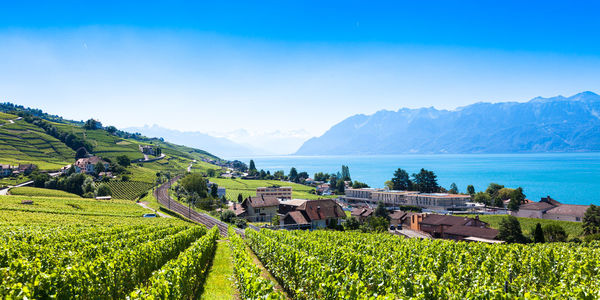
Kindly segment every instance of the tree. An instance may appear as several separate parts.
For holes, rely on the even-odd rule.
[[[586,211],[584,215],[583,222],[583,226],[584,234],[587,235],[596,234],[600,233],[600,207],[592,204]]]
[[[85,122],[83,127],[88,130],[92,130],[96,129],[101,128],[101,123],[93,119],[90,119]]]
[[[118,155],[116,159],[118,164],[124,167],[126,167],[130,166],[131,162],[129,158],[125,155],[120,155],[119,157]]]
[[[249,164],[249,168],[248,169],[250,173],[256,173],[257,171],[255,164],[253,160],[250,160]]]
[[[543,227],[543,231],[544,237],[547,242],[565,242],[567,239],[568,235],[565,230],[564,228],[557,224],[548,224]]]
[[[413,180],[419,191],[425,193],[431,193],[438,192],[439,188],[437,181],[437,177],[433,171],[429,171],[422,168],[419,173],[413,174]]]
[[[319,173],[315,173],[313,179],[316,181],[328,181],[330,176],[329,174],[321,172],[317,172]]]
[[[341,174],[342,180],[347,181],[351,181],[350,173],[349,171],[349,167],[344,165],[342,165],[342,172]]]
[[[545,242],[544,233],[542,229],[542,227],[540,223],[537,223],[535,228],[534,231],[534,242],[537,243],[543,243]]]
[[[304,181],[309,178],[309,176],[307,172],[301,172],[299,173],[298,174],[298,180],[302,182],[303,181]]]
[[[473,185],[468,185],[467,188],[467,193],[472,196],[475,194],[475,189]]]
[[[370,186],[365,183],[360,182],[355,180],[352,184],[352,188],[358,189],[361,188],[370,188],[368,187]]]
[[[111,134],[115,134],[117,132],[117,128],[114,126],[109,126],[105,128],[106,131]]]
[[[243,201],[243,197],[241,193],[239,193],[237,199],[238,203],[242,203]]]
[[[496,198],[498,194],[498,192],[505,186],[495,183],[490,183],[490,184],[486,190],[486,194],[487,192],[492,198]]]
[[[218,188],[217,184],[213,183],[211,186],[210,192],[211,196],[212,197],[216,199],[217,197],[218,199]]]
[[[508,208],[514,211],[515,211],[519,210],[521,204],[524,203],[526,197],[521,187],[517,187],[519,188],[513,190],[510,197],[510,201],[508,205]]]
[[[285,176],[285,175],[283,170],[277,170],[279,171],[275,171],[273,174],[274,179],[279,180],[283,180]]]
[[[330,178],[330,187],[329,187],[333,194],[337,189],[337,181],[338,183],[337,177],[332,175]]]
[[[482,203],[486,205],[487,206],[491,206],[492,202],[492,198],[491,197],[488,193],[482,192],[477,192],[473,197],[473,201],[477,202],[478,203]]]
[[[289,176],[289,180],[293,182],[298,182],[298,173],[295,167],[293,167],[290,169]]]
[[[380,217],[384,218],[389,219],[389,215],[387,210],[385,207],[384,203],[381,201],[379,201],[377,206],[374,212],[373,213],[375,217]]]
[[[493,206],[495,207],[502,208],[504,207],[504,203],[501,198],[496,197],[498,198],[493,199]]]
[[[50,176],[46,173],[36,173],[31,175],[31,179],[35,182],[32,184],[36,187],[40,187],[41,188],[45,187],[45,185],[46,181],[50,180]]]
[[[392,179],[391,178],[392,184],[392,190],[407,190],[411,189],[412,185],[412,183],[407,172],[404,170],[400,168],[398,168],[394,173],[394,175]]]
[[[279,215],[274,215],[272,218],[271,223],[272,221],[272,225],[277,226],[281,225],[280,224],[280,219]]]
[[[393,188],[394,184],[393,181],[389,180],[384,183],[387,188],[391,190],[395,189]]]
[[[96,174],[98,174],[105,171],[105,168],[103,162],[99,161],[95,166],[95,170]]]
[[[229,223],[233,222],[232,221],[236,216],[234,212],[231,210],[227,209],[223,211],[220,216],[221,221]]]
[[[388,230],[390,222],[387,218],[383,217],[379,217],[373,216],[368,219],[368,227],[370,231],[379,232],[384,232]]]
[[[511,197],[513,193],[515,190],[510,188],[503,188],[499,190],[498,190],[496,194],[496,198],[498,198],[502,200],[506,200],[511,199]]]
[[[77,159],[84,158],[88,156],[88,152],[86,148],[85,147],[81,147],[77,149],[75,158]]]
[[[336,194],[341,195],[345,193],[345,183],[343,179],[339,179],[337,182],[336,187]]]
[[[190,194],[195,193],[201,198],[207,198],[207,186],[206,179],[199,173],[189,173],[181,180],[181,184],[184,189]]]
[[[449,190],[448,189],[448,193],[453,194],[458,194],[459,192],[458,188],[456,184],[457,183],[452,183]]]
[[[352,216],[348,218],[347,217],[345,224],[344,222],[344,226],[345,230],[355,230],[359,228],[360,227],[360,223],[358,219]]]
[[[500,221],[498,239],[502,240],[508,243],[524,243],[528,242],[527,238],[523,235],[520,223],[516,217],[512,216],[508,216]]]
[[[105,184],[102,184],[98,187],[97,192],[97,196],[112,196],[112,194],[111,190],[109,186]]]

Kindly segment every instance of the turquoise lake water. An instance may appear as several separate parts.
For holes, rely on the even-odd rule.
[[[271,171],[282,170],[287,174],[292,166],[301,171],[307,171],[311,177],[318,171],[331,173],[341,171],[341,164],[349,166],[352,179],[367,183],[372,187],[383,187],[385,181],[390,180],[396,168],[403,168],[411,174],[417,172],[422,168],[434,171],[441,186],[448,188],[454,181],[458,186],[460,191],[464,192],[468,184],[473,184],[477,191],[484,190],[490,182],[500,183],[508,187],[522,187],[528,199],[536,201],[548,195],[561,202],[572,204],[593,204],[600,205],[600,153],[554,153],[550,154],[477,154],[455,155],[397,155],[375,156],[273,156],[253,157],[257,168]],[[248,164],[250,157],[236,158]]]

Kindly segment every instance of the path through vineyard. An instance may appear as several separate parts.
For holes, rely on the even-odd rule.
[[[287,299],[291,299],[287,294],[286,292],[276,279],[264,266],[249,246],[247,246],[247,250],[256,265],[261,269],[261,273],[262,277],[273,282],[275,285],[275,289],[276,289],[282,292],[286,298]]]

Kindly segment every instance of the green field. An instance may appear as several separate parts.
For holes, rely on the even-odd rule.
[[[308,199],[310,200],[326,198],[333,198],[337,196],[320,196],[315,194],[311,194],[310,191],[315,189],[313,187],[287,182],[275,180],[252,180],[236,179],[214,178],[210,178],[209,180],[215,183],[220,187],[226,188],[226,197],[231,200],[237,200],[238,194],[242,194],[244,198],[251,196],[256,196],[256,187],[266,187],[275,185],[282,186],[292,186],[292,198],[301,199]]]
[[[49,197],[75,198],[82,198],[78,195],[70,193],[60,190],[47,189],[43,188],[27,187],[19,187],[17,188],[12,188],[9,190],[9,194],[14,195],[26,196]]]
[[[530,235],[533,231],[537,223],[539,223],[543,226],[549,224],[557,224],[564,228],[570,239],[571,238],[578,237],[582,235],[583,228],[581,222],[576,222],[562,221],[541,219],[527,218],[518,218],[521,225],[522,230],[525,235]],[[492,228],[498,228],[501,220],[507,216],[504,215],[479,215],[479,218],[483,221],[489,223]]]
[[[132,181],[128,181],[124,182],[120,181],[110,181],[105,183],[97,183],[97,185],[104,184],[108,185],[111,190],[112,194],[112,198],[118,199],[135,200],[143,194],[148,191],[153,187],[153,184],[144,182]]]

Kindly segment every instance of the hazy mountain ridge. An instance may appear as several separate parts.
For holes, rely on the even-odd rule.
[[[137,132],[147,136],[162,138],[171,142],[192,147],[201,147],[211,153],[213,153],[221,157],[231,157],[255,154],[259,151],[243,145],[238,144],[226,138],[216,137],[200,132],[185,132],[164,128],[157,125],[149,126],[147,125],[142,127],[133,127],[125,128],[126,131]]]
[[[409,109],[405,108],[394,111],[381,110],[372,115],[354,115],[335,125],[322,136],[308,139],[295,154],[300,155],[367,154],[440,153],[510,153],[600,151],[600,96],[591,92],[585,92],[569,97],[535,98],[526,103],[514,102],[490,103],[480,102],[451,111],[432,108]]]

